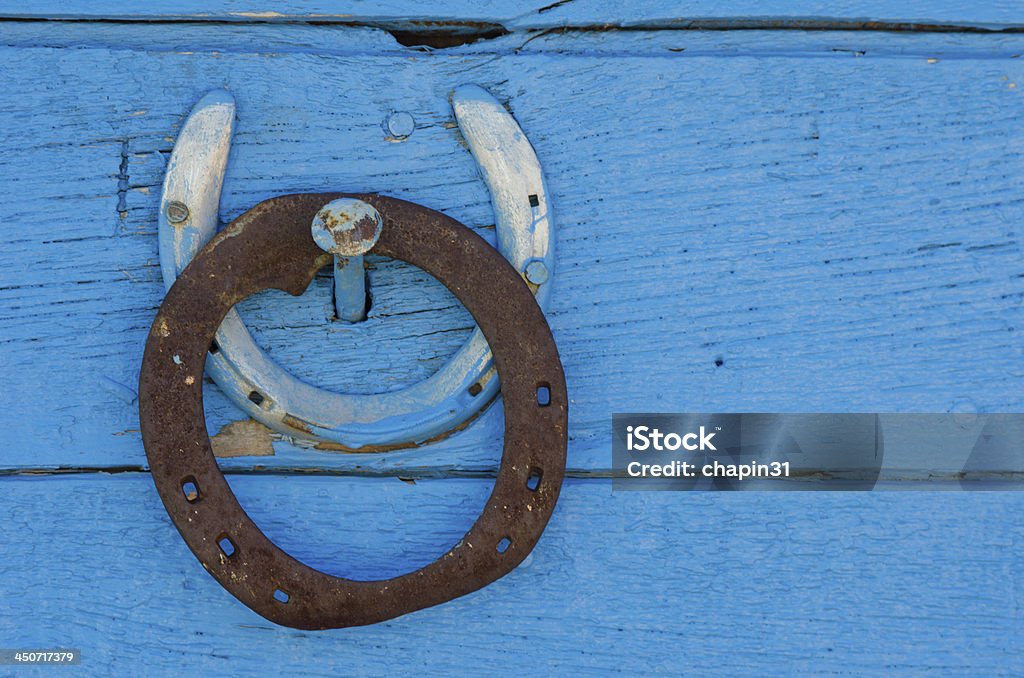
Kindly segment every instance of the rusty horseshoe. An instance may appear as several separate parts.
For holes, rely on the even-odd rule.
[[[168,513],[190,549],[210,574],[240,601],[272,622],[301,629],[325,629],[371,624],[454,599],[485,586],[513,570],[534,548],[554,509],[562,483],[566,459],[568,402],[564,375],[553,336],[527,281],[499,252],[465,226],[444,214],[398,199],[377,195],[295,194],[265,200],[237,218],[207,244],[178,277],[164,299],[148,335],[141,370],[139,395],[142,436],[155,484]],[[371,251],[419,266],[442,282],[468,308],[491,348],[501,382],[505,419],[503,454],[494,487],[480,516],[462,539],[433,563],[390,580],[358,581],[335,577],[311,568],[284,552],[264,535],[240,505],[223,476],[212,453],[203,411],[202,378],[211,342],[223,318],[236,303],[264,289],[277,288],[299,296],[319,269],[331,263],[333,255],[316,244],[309,226],[325,204],[351,197],[371,205],[381,216],[380,234]]]

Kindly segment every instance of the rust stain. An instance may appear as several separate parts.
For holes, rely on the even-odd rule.
[[[309,434],[313,434],[313,424],[293,415],[286,413],[282,420],[284,424],[292,428]]]
[[[355,454],[372,453],[381,453],[407,449],[413,449],[438,442],[447,438],[452,435],[465,429],[487,410],[497,397],[496,393],[482,409],[474,414],[465,421],[442,433],[421,442],[411,442],[394,444],[368,445],[357,448],[348,447],[339,443],[324,441],[316,443],[312,448],[321,451],[338,452]],[[287,420],[292,415],[286,415],[286,421],[289,425],[296,426],[292,422]],[[292,420],[303,421],[293,417]]]

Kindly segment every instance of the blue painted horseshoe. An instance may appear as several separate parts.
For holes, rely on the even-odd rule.
[[[486,406],[500,390],[492,354],[479,328],[443,367],[426,380],[397,391],[366,395],[333,393],[301,381],[279,366],[257,344],[234,309],[230,310],[216,333],[214,347],[206,362],[206,372],[235,404],[256,420],[285,435],[315,443],[318,448],[357,451],[376,451],[414,446],[457,430]],[[498,249],[526,280],[543,310],[547,306],[554,267],[554,236],[545,182],[534,150],[514,118],[485,89],[467,84],[452,92],[451,103],[457,123],[492,197]],[[219,204],[235,117],[235,102],[228,92],[214,90],[200,100],[187,119],[176,142],[166,172],[159,212],[159,241],[162,276],[167,289],[217,230]],[[356,284],[337,278],[336,286]],[[363,281],[360,261],[358,281]]]

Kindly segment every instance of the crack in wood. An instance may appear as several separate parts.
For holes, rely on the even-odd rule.
[[[119,170],[117,176],[117,194],[118,198],[117,207],[118,217],[123,220],[127,218],[128,214],[127,201],[127,193],[130,187],[129,182],[128,166],[129,162],[129,142],[127,138],[121,141]]]
[[[260,25],[304,25],[377,29],[390,34],[399,45],[420,51],[440,50],[491,41],[513,34],[529,36],[527,43],[541,36],[581,33],[722,31],[778,31],[916,33],[1024,34],[1024,25],[994,25],[897,20],[878,20],[832,17],[716,17],[652,19],[629,23],[614,21],[603,23],[568,23],[554,27],[532,26],[527,23],[511,26],[499,21],[380,19],[324,16],[250,15],[187,15],[168,17],[49,17],[0,17],[0,23],[78,23],[101,24]],[[541,14],[565,5],[572,0],[563,0],[541,8],[536,13]]]

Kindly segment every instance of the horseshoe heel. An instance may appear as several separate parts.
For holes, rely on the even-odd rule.
[[[225,394],[251,417],[293,438],[309,441],[321,448],[349,450],[386,450],[412,446],[444,436],[466,423],[489,403],[499,390],[492,354],[479,328],[442,368],[426,380],[397,391],[370,395],[332,393],[301,381],[279,366],[258,346],[235,310],[228,310],[212,341],[205,369]],[[550,296],[554,237],[545,183],[535,152],[514,118],[485,89],[469,84],[455,89],[450,100],[455,118],[491,194],[499,249],[526,282],[543,309]],[[161,268],[167,289],[216,231],[219,198],[227,161],[235,109],[231,95],[218,91],[205,96],[190,114],[178,138],[169,163],[161,199],[159,224]]]
[[[564,376],[552,336],[532,289],[518,269],[468,228],[438,212],[397,199],[375,195],[305,194],[276,197],[256,205],[213,238],[185,268],[168,291],[148,335],[140,378],[139,400],[142,435],[154,482],[169,514],[193,553],[218,582],[247,606],[273,622],[302,629],[320,629],[370,624],[450,600],[485,586],[511,571],[534,548],[556,504],[564,473],[567,438],[567,399]],[[490,346],[501,382],[505,415],[504,449],[494,488],[479,518],[461,540],[435,562],[411,573],[383,581],[355,581],[331,576],[300,563],[271,542],[244,512],[217,466],[206,430],[202,397],[202,373],[218,355],[208,352],[220,325],[236,302],[270,287],[301,295],[319,269],[331,263],[332,256],[316,244],[309,225],[328,203],[346,198],[362,200],[379,212],[381,228],[374,252],[415,264],[440,280],[469,310]]]

